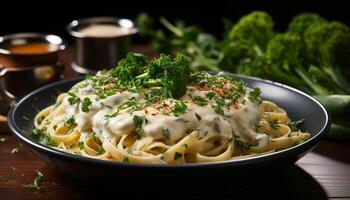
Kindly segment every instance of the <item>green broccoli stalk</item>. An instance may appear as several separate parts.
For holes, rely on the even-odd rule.
[[[318,66],[333,79],[344,92],[350,93],[349,85],[345,78],[342,74],[342,70],[346,72],[350,63],[349,55],[350,51],[350,29],[345,25],[341,23],[337,22],[327,23],[317,24],[310,26],[306,31],[304,35],[304,39],[305,43],[308,53],[313,59],[314,63]]]

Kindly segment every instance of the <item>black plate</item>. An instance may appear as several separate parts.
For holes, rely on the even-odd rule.
[[[73,177],[97,181],[116,180],[137,180],[140,176],[144,180],[183,180],[187,182],[191,180],[196,181],[217,178],[219,179],[231,177],[238,179],[243,179],[245,175],[261,174],[261,172],[274,171],[283,169],[292,164],[312,149],[329,130],[331,124],[329,115],[323,106],[311,97],[295,89],[281,84],[255,78],[236,75],[232,75],[244,81],[251,87],[259,87],[262,91],[262,98],[273,101],[286,110],[289,116],[292,120],[305,119],[304,123],[301,127],[301,131],[306,131],[311,134],[311,138],[306,142],[285,150],[265,155],[239,160],[233,160],[214,163],[185,164],[175,165],[129,164],[93,159],[65,153],[43,145],[33,140],[28,136],[33,127],[33,119],[38,111],[54,103],[58,94],[66,91],[83,78],[78,78],[59,82],[43,87],[29,94],[20,100],[15,107],[10,110],[8,117],[8,124],[11,130],[22,142],[30,147],[39,156],[50,165],[66,175]]]

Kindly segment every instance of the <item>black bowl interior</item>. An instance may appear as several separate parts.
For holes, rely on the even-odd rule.
[[[157,174],[158,177],[166,177],[173,178],[180,174],[187,174],[191,176],[201,176],[204,174],[221,177],[217,174],[231,172],[236,176],[242,171],[250,172],[257,171],[256,169],[270,169],[284,165],[288,166],[293,163],[314,147],[318,143],[322,136],[328,132],[330,127],[330,119],[327,112],[322,105],[311,97],[297,90],[287,86],[269,81],[237,75],[232,75],[244,81],[251,87],[259,87],[262,91],[262,98],[273,101],[286,110],[292,120],[306,119],[304,123],[301,127],[301,131],[306,131],[310,133],[311,137],[307,142],[279,152],[247,159],[226,161],[215,163],[185,164],[181,165],[151,165],[129,164],[92,159],[65,153],[40,144],[33,140],[28,136],[33,127],[33,119],[38,111],[54,103],[58,94],[67,91],[76,83],[83,79],[79,78],[58,82],[41,88],[29,94],[20,100],[11,110],[8,117],[9,121],[8,123],[11,130],[22,142],[28,145],[43,159],[49,164],[63,173],[71,175],[80,178],[93,170],[103,170],[103,175],[95,174],[95,179],[115,178],[116,177],[121,178],[125,176],[144,176]]]

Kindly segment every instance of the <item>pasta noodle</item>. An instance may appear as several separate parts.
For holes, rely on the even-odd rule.
[[[156,95],[151,95],[160,88],[148,88],[135,92],[112,87],[114,83],[108,71],[102,71],[95,76],[91,76],[73,86],[69,92],[60,94],[55,104],[48,107],[39,112],[35,118],[35,128],[45,135],[46,144],[50,141],[50,146],[62,151],[87,157],[99,159],[131,163],[173,164],[182,163],[215,162],[233,159],[238,159],[272,152],[288,148],[303,142],[309,138],[309,134],[290,127],[290,120],[286,112],[273,102],[261,100],[259,96],[260,92],[257,88],[251,89],[242,82],[226,76],[212,76],[208,74],[192,75],[193,76],[200,76],[200,80],[187,85],[186,94],[179,99],[169,98],[160,98]]]

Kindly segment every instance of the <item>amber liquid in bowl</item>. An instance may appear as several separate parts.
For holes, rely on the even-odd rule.
[[[12,53],[19,54],[41,54],[51,52],[57,50],[54,46],[47,43],[41,42],[31,42],[33,43],[29,43],[18,45],[13,45],[6,48],[6,49]]]

